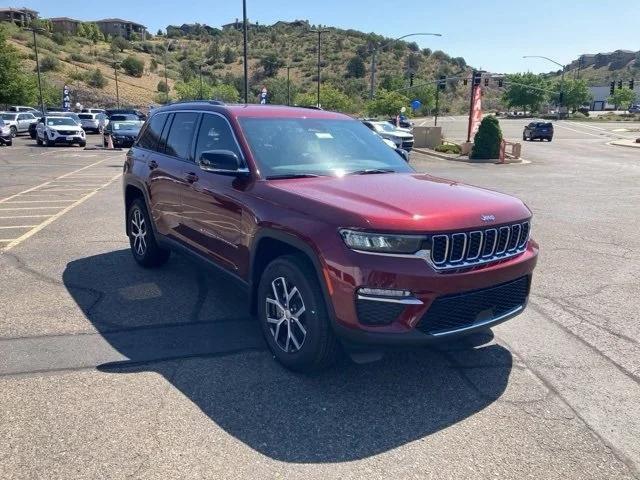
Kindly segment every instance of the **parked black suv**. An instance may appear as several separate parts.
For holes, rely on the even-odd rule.
[[[552,141],[554,130],[552,123],[546,122],[532,122],[525,126],[523,133],[523,141],[529,140],[531,141],[537,139],[543,140]]]

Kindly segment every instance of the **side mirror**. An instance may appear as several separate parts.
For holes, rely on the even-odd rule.
[[[197,163],[201,170],[220,173],[242,173],[240,158],[233,152],[228,150],[211,150],[202,152],[197,162]]]
[[[396,148],[395,150],[397,154],[401,157],[408,163],[409,161],[409,152],[405,150],[400,148]]]

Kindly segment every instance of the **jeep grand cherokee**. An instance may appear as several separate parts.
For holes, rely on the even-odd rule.
[[[330,366],[341,346],[423,344],[486,329],[524,311],[539,247],[530,238],[531,212],[518,198],[416,172],[365,125],[344,115],[321,110],[257,105],[223,105],[213,101],[172,104],[153,111],[128,155],[124,167],[126,229],[134,259],[143,267],[157,267],[168,260],[171,249],[188,252],[227,272],[248,289],[251,308],[275,357],[288,368],[304,371]]]

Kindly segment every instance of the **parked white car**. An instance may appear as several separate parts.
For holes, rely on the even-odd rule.
[[[81,113],[101,113],[105,114],[106,112],[106,110],[105,109],[95,108],[83,108],[81,111]]]
[[[36,133],[36,140],[38,145],[53,146],[60,143],[70,145],[77,143],[80,147],[86,147],[86,138],[85,133],[81,126],[76,123],[71,117],[65,116],[45,116],[43,122],[37,124]]]
[[[380,136],[393,142],[397,147],[407,151],[409,151],[413,148],[414,140],[414,136],[409,132],[406,129],[398,128],[385,121],[376,121],[364,120],[363,124],[380,135]]]
[[[81,113],[77,115],[80,119],[82,128],[87,132],[101,133],[109,122],[108,117],[103,113]]]
[[[10,106],[7,111],[14,112],[28,112],[32,113],[37,116],[40,112],[36,109],[32,107],[26,106]]]
[[[0,114],[5,124],[9,126],[12,137],[16,137],[19,133],[27,133],[31,124],[37,122],[37,117],[28,112],[18,113],[20,112],[2,112]]]

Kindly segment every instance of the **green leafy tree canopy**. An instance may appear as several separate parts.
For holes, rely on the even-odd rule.
[[[519,73],[507,75],[506,80],[506,88],[503,97],[504,103],[511,107],[520,107],[525,111],[538,111],[542,103],[545,102],[548,96],[548,87],[546,81],[538,75],[529,72],[522,74]]]
[[[615,105],[617,108],[626,109],[634,102],[636,97],[634,91],[627,88],[616,88],[613,95],[610,96],[608,100],[611,104]]]

